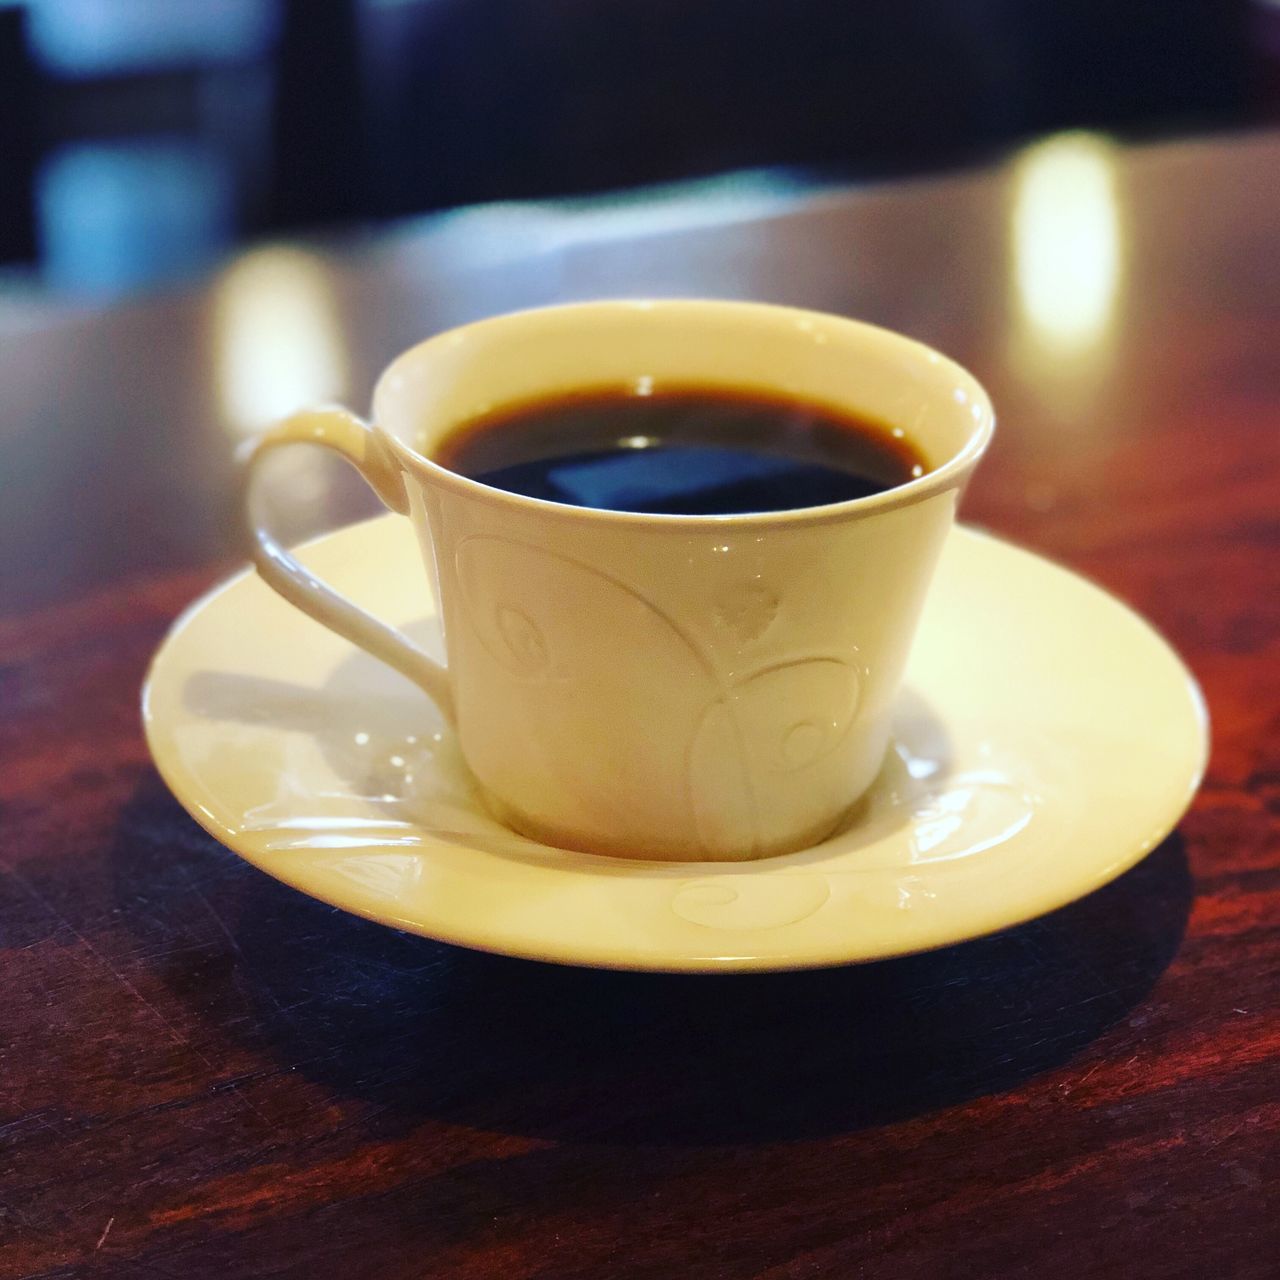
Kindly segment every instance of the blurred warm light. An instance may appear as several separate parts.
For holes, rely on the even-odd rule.
[[[1012,270],[1020,342],[1038,348],[1041,356],[1061,359],[1090,353],[1106,338],[1114,323],[1122,270],[1122,236],[1113,147],[1104,138],[1080,133],[1055,136],[1026,150],[1014,168],[1011,237]]]
[[[213,289],[214,354],[218,394],[227,426],[234,434],[252,434],[296,409],[342,397],[347,389],[347,361],[336,302],[325,264],[313,255],[294,248],[268,247],[245,253],[226,269]]]

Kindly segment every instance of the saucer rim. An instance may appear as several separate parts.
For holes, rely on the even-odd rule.
[[[676,953],[660,947],[649,953],[629,946],[612,953],[596,945],[588,956],[503,935],[500,929],[489,934],[366,907],[344,895],[325,893],[288,865],[271,865],[199,801],[195,781],[166,750],[153,700],[158,675],[180,636],[202,614],[243,581],[254,577],[252,566],[239,570],[211,586],[177,615],[149,662],[141,690],[141,711],[147,747],[158,774],[188,816],[229,851],[272,878],[312,898],[362,918],[438,942],[502,957],[573,967],[630,972],[704,974],[791,972],[828,969],[922,954],[993,935],[1063,909],[1097,891],[1137,865],[1171,835],[1188,810],[1204,778],[1211,752],[1211,722],[1204,694],[1185,662],[1153,625],[1120,597],[1053,559],[972,525],[957,524],[948,537],[986,543],[1003,552],[1028,557],[1040,567],[1057,570],[1122,612],[1178,667],[1189,702],[1198,746],[1197,759],[1186,782],[1149,833],[1072,885],[1069,893],[993,899],[961,932],[943,930],[936,938],[860,952],[854,940],[846,953],[815,955],[811,949],[753,955]],[[717,873],[768,876],[796,854],[730,863],[633,860],[566,851],[531,840],[533,847],[594,859],[611,872],[632,880],[645,871],[695,879]],[[393,527],[401,518],[386,513],[321,534],[299,545],[302,554],[375,525]],[[945,875],[947,864],[931,864],[932,873]]]

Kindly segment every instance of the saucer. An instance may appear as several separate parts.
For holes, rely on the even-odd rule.
[[[435,707],[404,679],[294,610],[249,572],[206,594],[177,621],[153,661],[142,698],[146,733],[158,769],[181,804],[213,836],[266,873],[321,900],[391,926],[463,946],[557,963],[659,971],[763,971],[849,964],[939,947],[1016,924],[1084,896],[1136,863],[1167,835],[1189,804],[1206,762],[1208,721],[1198,689],[1180,660],[1149,626],[1117,600],[1060,567],[984,534],[958,527],[949,537],[925,611],[896,714],[893,745],[876,782],[836,835],[800,853],[743,863],[650,863],[562,850],[518,836],[485,812]],[[442,647],[411,526],[398,516],[383,516],[320,538],[300,554],[317,574],[442,657]]]

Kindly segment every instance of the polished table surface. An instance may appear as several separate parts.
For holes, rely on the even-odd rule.
[[[200,286],[111,306],[0,298],[0,1277],[785,1277],[1275,1277],[1280,1238],[1280,136],[1265,134],[1129,149],[1078,136],[1048,141],[981,172],[834,192],[749,180],[690,200],[616,207],[489,209],[346,241],[258,247]],[[236,441],[301,400],[340,397],[362,407],[378,367],[410,342],[470,317],[566,299],[642,293],[750,297],[830,309],[906,330],[967,363],[992,391],[1002,427],[967,501],[966,517],[1089,575],[1148,616],[1183,654],[1203,685],[1215,727],[1210,776],[1175,835],[1111,887],[1024,927],[935,953],[848,970],[756,977],[670,977],[563,969],[456,950],[347,916],[275,883],[216,844],[172,801],[150,764],[139,727],[138,691],[149,656],[178,611],[243,557],[231,456]],[[370,510],[358,486],[300,450],[269,480],[279,522],[296,534]]]

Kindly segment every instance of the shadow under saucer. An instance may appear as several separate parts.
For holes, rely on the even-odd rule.
[[[567,968],[481,954],[402,934],[324,905],[259,874],[198,831],[157,780],[148,780],[120,818],[113,857],[115,897],[124,919],[166,959],[161,977],[216,1036],[239,1036],[282,1071],[294,1071],[366,1110],[370,1131],[403,1131],[427,1117],[523,1135],[646,1143],[756,1142],[849,1131],[909,1117],[1003,1090],[1066,1061],[1137,1006],[1170,963],[1184,933],[1193,891],[1181,840],[1176,834],[1130,872],[1082,900],[1006,932],[925,954],[842,969],[720,977],[626,973]]]

